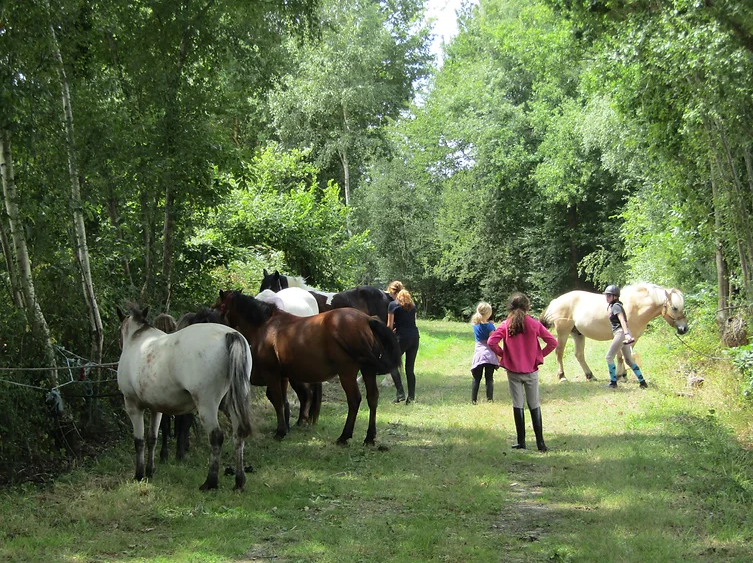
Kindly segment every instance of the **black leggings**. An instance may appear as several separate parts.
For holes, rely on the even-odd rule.
[[[401,354],[405,354],[405,371],[408,388],[408,397],[411,399],[415,399],[415,383],[416,383],[414,366],[419,346],[419,337],[406,338],[402,337],[398,339],[400,344]]]
[[[471,372],[474,380],[472,387],[472,401],[476,402],[482,374],[484,375],[485,379],[487,400],[493,400],[493,388],[494,384],[493,377],[496,366],[488,363],[479,365],[472,369]]]

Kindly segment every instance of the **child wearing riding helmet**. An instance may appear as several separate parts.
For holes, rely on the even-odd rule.
[[[529,299],[523,293],[514,293],[508,303],[508,318],[489,337],[487,341],[490,349],[500,356],[500,363],[507,371],[509,387],[513,403],[513,411],[518,443],[512,446],[513,449],[525,449],[525,419],[524,408],[526,401],[530,412],[538,449],[541,453],[548,451],[543,438],[542,422],[539,399],[538,368],[544,361],[544,357],[553,351],[557,346],[558,342],[539,321],[527,314],[530,309]],[[546,345],[542,350],[539,339],[543,340]],[[504,345],[503,349],[498,345],[501,340]]]
[[[473,378],[472,389],[472,404],[476,405],[482,374],[485,376],[486,396],[488,402],[493,402],[494,372],[499,366],[497,356],[489,347],[487,341],[488,337],[495,329],[494,324],[489,321],[492,313],[491,304],[482,301],[478,303],[476,311],[471,319],[476,343],[471,368],[471,373]]]
[[[613,334],[613,339],[606,356],[610,379],[609,388],[617,388],[617,372],[614,360],[617,352],[621,350],[626,364],[630,365],[640,384],[640,388],[644,389],[648,387],[639,367],[632,357],[632,344],[635,340],[630,333],[624,307],[620,299],[620,288],[614,285],[608,285],[604,292],[607,303],[607,309]]]

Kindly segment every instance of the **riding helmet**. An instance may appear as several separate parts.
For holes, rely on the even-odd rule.
[[[604,294],[610,294],[618,298],[620,297],[620,289],[615,285],[610,285],[605,288]]]

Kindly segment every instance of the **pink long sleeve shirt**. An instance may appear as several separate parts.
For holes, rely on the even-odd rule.
[[[490,335],[487,341],[489,348],[500,357],[500,364],[507,370],[517,373],[531,373],[537,370],[539,365],[543,364],[544,358],[556,348],[558,342],[540,322],[526,314],[525,323],[525,332],[509,337],[507,333],[508,321],[506,320]],[[540,337],[547,345],[542,349],[539,343]],[[504,343],[504,349],[499,346],[500,340]]]

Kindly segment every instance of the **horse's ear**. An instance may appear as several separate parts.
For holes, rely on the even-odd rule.
[[[671,290],[667,290],[665,289],[666,298],[667,302],[670,302],[671,304]]]
[[[224,292],[221,290],[219,290],[219,296],[221,300],[224,300],[225,296]]]
[[[244,288],[240,288],[236,291],[238,291],[238,293],[242,293],[243,289]]]
[[[144,308],[142,312],[142,317],[145,322],[148,322],[148,318],[149,306],[148,306]]]
[[[120,322],[122,323],[126,316],[123,313],[119,307],[116,307],[116,311]]]
[[[278,279],[279,281],[280,275],[280,274],[278,270],[275,270],[274,275],[275,279]]]
[[[269,276],[269,274],[266,269],[263,269],[263,275],[265,278]]]

